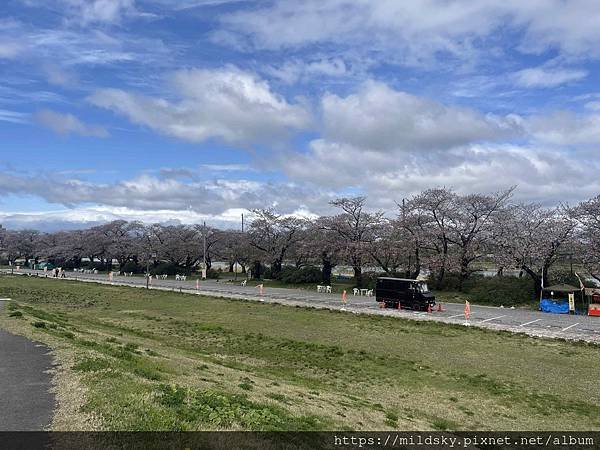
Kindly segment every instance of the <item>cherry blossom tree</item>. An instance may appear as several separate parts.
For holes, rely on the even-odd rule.
[[[302,242],[305,244],[304,249],[308,258],[321,266],[322,278],[322,282],[326,285],[330,285],[333,269],[339,262],[342,256],[342,245],[338,237],[337,232],[328,228],[329,219],[321,217],[311,223],[306,233],[306,239]]]
[[[493,195],[473,194],[461,196],[455,194],[452,204],[452,209],[449,215],[447,239],[456,248],[459,267],[459,289],[461,290],[464,282],[472,273],[471,264],[486,254],[486,246],[491,238],[496,216],[506,206],[514,188]]]
[[[600,195],[589,200],[582,202],[573,209],[573,216],[577,222],[578,226],[576,231],[577,235],[577,242],[581,261],[586,271],[595,279],[600,281]]]
[[[540,295],[542,285],[547,286],[549,270],[560,256],[560,252],[569,245],[575,226],[575,222],[569,210],[563,207],[544,208],[538,204],[521,204],[513,205],[507,209],[506,213],[498,216],[493,234],[497,260],[504,265],[513,265],[519,268],[529,275],[534,283],[536,295]]]
[[[347,198],[343,197],[330,202],[331,205],[342,210],[340,214],[325,219],[324,223],[325,229],[335,232],[340,240],[344,256],[349,262],[353,269],[355,282],[361,288],[363,284],[362,273],[363,266],[369,255],[368,251],[371,244],[375,238],[375,229],[381,223],[383,215],[382,211],[371,213],[365,211],[366,197]]]
[[[190,273],[195,265],[200,261],[202,253],[202,241],[196,228],[185,225],[167,225],[153,224],[149,230],[152,249],[156,252],[158,259],[165,260],[178,267],[181,267],[186,273]]]
[[[253,211],[254,217],[250,225],[248,235],[250,245],[261,253],[268,261],[271,265],[272,276],[276,276],[281,271],[283,262],[286,257],[291,250],[304,236],[302,232],[307,226],[308,222],[305,218],[301,218],[290,216],[283,216],[270,209],[259,209]]]

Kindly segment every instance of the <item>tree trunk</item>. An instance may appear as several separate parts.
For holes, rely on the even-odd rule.
[[[234,271],[234,268],[235,262],[229,262],[229,268],[228,272],[231,273],[235,272]]]
[[[258,280],[261,278],[261,265],[260,261],[256,261],[253,263],[252,274],[252,278]]]
[[[438,284],[441,285],[444,279],[445,275],[445,264],[443,264],[440,268],[438,275]]]
[[[459,281],[459,291],[462,291],[464,283],[464,282],[469,276],[469,265],[470,261],[463,255],[463,257],[461,257],[461,263]]]
[[[448,246],[447,242],[444,241],[443,246],[442,258],[442,262],[438,277],[438,282],[440,285],[443,281],[445,276],[446,268],[448,253]]]
[[[541,294],[542,286],[541,288],[542,277],[535,272],[530,268],[524,265],[520,268],[524,271],[531,277],[534,283],[534,288],[536,299],[540,299],[541,298]]]
[[[322,258],[322,282],[326,285],[330,285],[331,281],[332,271],[332,266],[331,261],[327,258]]]
[[[415,248],[415,269],[413,273],[412,279],[416,279],[420,274],[421,268],[420,256],[419,251],[419,247]]]
[[[548,274],[549,270],[549,265],[545,263],[542,269],[542,274],[543,284],[544,286],[548,286],[549,284],[549,278]]]
[[[280,273],[282,269],[282,261],[279,259],[277,259],[271,262],[271,278],[277,278],[277,277]]]
[[[358,288],[362,288],[363,284],[362,270],[361,266],[353,266],[354,276],[355,281],[356,285]]]

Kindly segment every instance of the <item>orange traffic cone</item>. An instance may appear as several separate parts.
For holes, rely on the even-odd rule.
[[[401,304],[401,302],[398,302],[397,307],[398,310],[401,310],[402,309]]]
[[[444,312],[443,308],[441,303],[438,303],[437,311],[440,312]]]
[[[428,304],[427,311],[427,313],[431,314],[432,312],[431,304]]]
[[[346,290],[343,290],[342,295],[342,303],[344,303],[345,304],[347,300],[347,295]]]

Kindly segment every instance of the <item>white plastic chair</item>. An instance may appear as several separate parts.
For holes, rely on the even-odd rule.
[[[353,288],[353,294],[354,296],[359,295],[360,295],[360,290],[357,288]]]

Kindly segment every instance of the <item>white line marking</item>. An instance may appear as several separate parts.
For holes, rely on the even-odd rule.
[[[464,316],[464,314],[459,314],[455,315],[448,317],[448,319],[450,319],[458,317]]]
[[[0,301],[9,301],[13,299],[10,298],[0,298]]]
[[[576,323],[574,324],[569,326],[562,329],[561,331],[565,331],[569,329],[574,327],[580,323]]]
[[[505,315],[501,315],[503,316],[499,316],[487,319],[481,321],[481,323],[491,321],[502,318],[503,317],[505,317]]]
[[[520,325],[518,325],[522,327],[536,322],[543,320],[541,319],[537,319],[529,322],[524,323]]]

